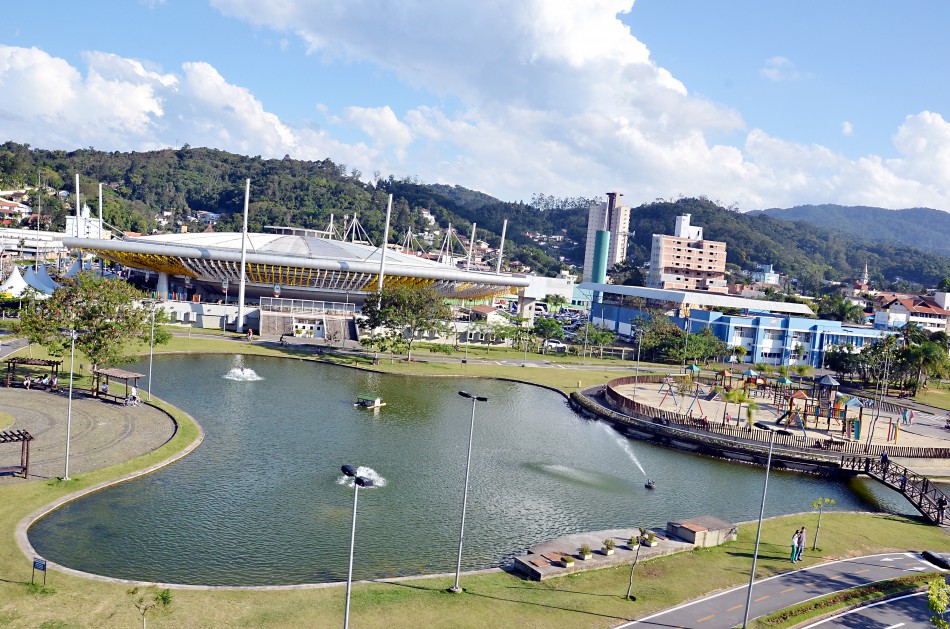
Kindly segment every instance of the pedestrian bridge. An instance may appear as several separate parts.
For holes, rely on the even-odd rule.
[[[842,456],[840,466],[842,471],[866,475],[901,493],[918,511],[932,522],[942,525],[946,522],[946,515],[940,507],[941,497],[946,505],[947,496],[929,479],[908,468],[891,461],[883,461],[879,458],[860,456]]]

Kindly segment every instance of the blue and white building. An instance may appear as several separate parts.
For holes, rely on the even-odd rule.
[[[882,330],[815,318],[811,309],[804,304],[759,300],[701,292],[678,291],[604,284],[584,283],[580,289],[598,291],[603,295],[602,302],[591,305],[591,322],[614,331],[620,335],[633,335],[633,321],[639,317],[649,317],[649,310],[660,310],[669,315],[674,323],[694,334],[707,328],[730,347],[743,346],[746,350],[745,361],[752,363],[761,362],[774,365],[807,364],[817,368],[823,365],[825,353],[833,347],[849,345],[858,351],[888,333]],[[723,314],[723,309],[738,310],[740,314]]]

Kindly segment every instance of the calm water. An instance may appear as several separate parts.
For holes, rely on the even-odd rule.
[[[52,514],[31,528],[30,541],[43,556],[70,567],[111,576],[154,581],[224,585],[286,584],[345,580],[354,490],[341,484],[340,464],[367,466],[384,485],[359,493],[355,578],[454,571],[471,403],[456,394],[460,389],[492,398],[478,405],[463,568],[497,566],[534,544],[569,533],[623,526],[659,526],[674,518],[710,514],[732,522],[757,518],[763,478],[763,469],[709,459],[626,440],[604,424],[585,420],[573,413],[558,394],[526,385],[469,379],[388,377],[310,363],[257,357],[196,356],[155,358],[153,392],[191,413],[204,427],[208,436],[196,453],[156,474],[91,495]],[[838,509],[880,509],[911,513],[895,493],[863,484],[856,493],[844,485],[789,473],[772,473],[766,515],[806,511],[819,495],[835,498]],[[377,413],[352,407],[357,394],[380,395],[388,404]],[[653,493],[644,489],[642,468],[660,487]]]

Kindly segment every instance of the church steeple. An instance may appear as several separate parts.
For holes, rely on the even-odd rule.
[[[866,260],[864,271],[861,277],[861,283],[865,285],[868,285],[869,281],[869,277],[868,264]]]

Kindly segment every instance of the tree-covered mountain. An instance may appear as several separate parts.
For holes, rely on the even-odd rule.
[[[93,207],[97,204],[97,182],[104,183],[104,220],[120,229],[148,233],[157,228],[155,214],[170,211],[172,221],[185,221],[199,211],[221,213],[216,231],[238,231],[241,225],[245,180],[251,178],[250,230],[261,231],[265,225],[288,225],[324,229],[332,213],[338,225],[343,216],[357,214],[364,229],[376,243],[382,237],[388,194],[394,195],[390,242],[400,242],[409,228],[416,234],[429,227],[421,209],[429,210],[443,231],[449,224],[466,238],[476,222],[479,238],[498,246],[504,219],[508,220],[504,260],[521,262],[541,274],[552,275],[568,264],[582,265],[589,205],[601,199],[565,198],[536,194],[529,203],[505,201],[457,186],[429,185],[414,180],[377,177],[373,182],[361,181],[360,174],[330,160],[309,161],[241,156],[213,149],[187,147],[146,152],[49,151],[9,142],[0,145],[0,188],[9,189],[36,184],[37,176],[55,190],[73,190],[74,174],[80,174],[83,200]],[[867,261],[873,279],[885,286],[899,280],[933,286],[950,274],[949,259],[896,241],[875,242],[854,232],[873,229],[857,218],[849,232],[836,231],[805,221],[782,220],[764,212],[741,214],[702,198],[645,204],[632,210],[629,256],[633,264],[644,264],[649,258],[653,234],[670,234],[677,215],[692,213],[692,224],[704,227],[705,238],[727,242],[730,268],[751,270],[756,263],[773,264],[777,271],[797,277],[805,290],[817,290],[823,280],[847,281],[859,276]],[[63,229],[69,200],[54,196],[43,197],[44,216],[52,216],[54,229]],[[529,236],[534,233],[551,236],[566,235],[567,241]]]
[[[928,208],[914,208],[895,210],[864,206],[844,206],[827,204],[823,205],[803,205],[785,209],[777,208],[748,212],[752,214],[761,213],[786,221],[802,221],[839,232],[847,237],[855,237],[861,240],[909,245],[922,250],[950,256],[950,213]]]

